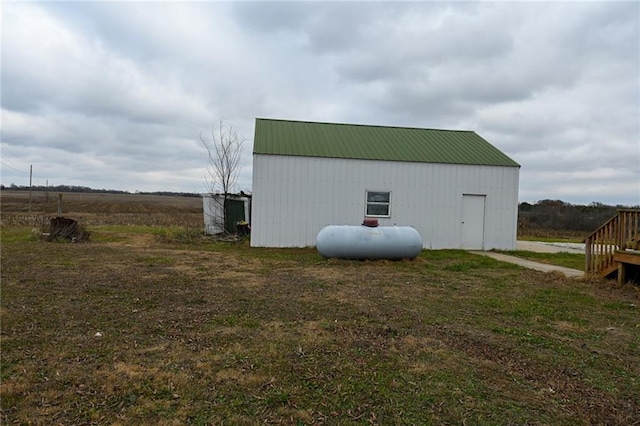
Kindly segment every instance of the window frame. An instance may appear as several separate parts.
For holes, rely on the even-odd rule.
[[[390,218],[391,214],[392,192],[387,190],[365,190],[365,217],[380,218]],[[387,215],[369,214],[369,205],[378,206],[387,206]],[[388,202],[373,201],[369,201],[369,193],[379,193],[388,194]]]

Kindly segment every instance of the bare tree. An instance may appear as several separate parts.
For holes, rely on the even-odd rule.
[[[220,204],[211,212],[218,212],[215,217],[211,218],[215,226],[225,231],[227,223],[227,215],[228,197],[235,188],[240,170],[240,163],[242,148],[246,138],[238,136],[234,128],[225,124],[221,118],[217,126],[212,126],[210,138],[206,138],[200,132],[200,139],[208,154],[208,162],[205,183],[207,192],[212,196],[211,201]]]

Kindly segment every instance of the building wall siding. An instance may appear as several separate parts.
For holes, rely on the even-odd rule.
[[[434,249],[461,248],[462,198],[464,194],[486,195],[484,230],[484,249],[514,249],[517,229],[517,208],[519,167],[438,164],[266,155],[254,154],[251,246],[296,247],[314,246],[317,233],[326,225],[356,225],[362,223],[365,213],[365,190],[391,191],[391,218],[379,218],[380,225],[407,225],[415,227],[423,237],[424,247]]]

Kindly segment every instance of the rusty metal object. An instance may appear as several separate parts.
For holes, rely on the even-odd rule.
[[[52,241],[62,239],[71,241],[75,241],[81,238],[85,233],[81,230],[77,221],[73,219],[61,217],[50,218],[50,231],[47,240]]]

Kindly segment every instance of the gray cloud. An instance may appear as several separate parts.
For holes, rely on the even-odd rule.
[[[341,2],[131,3],[107,2],[73,3],[6,3],[2,17],[2,158],[2,184],[25,183],[25,172],[32,163],[36,177],[50,182],[129,190],[204,191],[206,156],[198,138],[222,117],[246,138],[239,189],[251,189],[251,155],[254,117],[261,117],[475,130],[522,164],[520,198],[527,201],[556,197],[572,202],[640,203],[640,4],[632,2],[493,3],[443,2]]]

